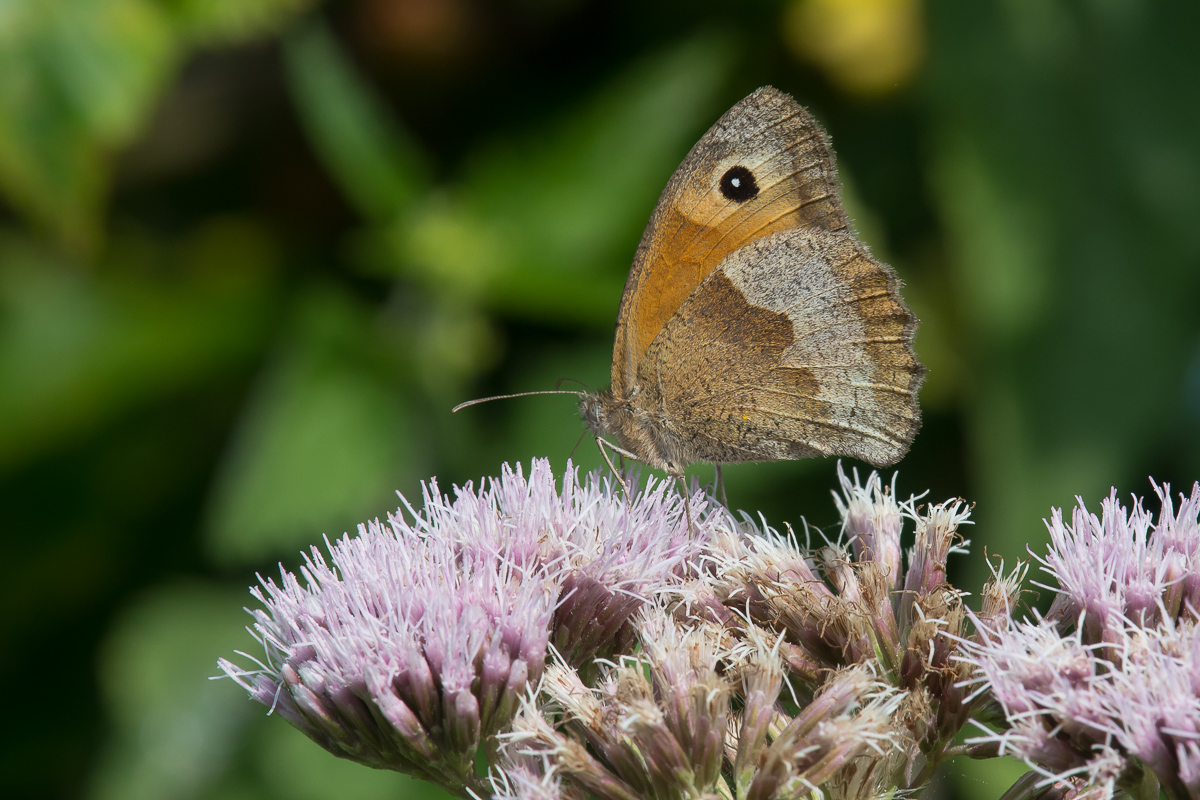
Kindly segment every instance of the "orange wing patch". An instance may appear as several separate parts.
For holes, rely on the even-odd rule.
[[[637,365],[667,321],[725,256],[756,240],[782,230],[806,226],[838,231],[847,227],[846,216],[839,203],[833,154],[820,127],[794,100],[772,88],[758,91],[731,109],[695,146],[666,187],[644,236],[628,280],[619,315],[613,366],[613,384],[618,393],[636,375]]]

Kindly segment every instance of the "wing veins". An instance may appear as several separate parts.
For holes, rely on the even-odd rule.
[[[749,409],[771,414],[778,417],[811,423],[816,426],[849,432],[861,435],[896,446],[902,445],[902,441],[873,430],[831,420],[820,420],[807,415],[785,414],[753,406]]]

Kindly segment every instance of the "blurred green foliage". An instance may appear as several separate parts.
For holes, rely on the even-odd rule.
[[[423,0],[0,0],[0,524],[9,561],[0,638],[11,713],[0,755],[6,797],[240,798],[433,797],[424,785],[337,762],[212,675],[216,657],[246,648],[245,586],[308,546],[386,512],[435,474],[444,488],[541,455],[562,468],[583,431],[569,397],[536,397],[448,412],[469,397],[554,386],[561,377],[605,386],[615,311],[631,256],[660,189],[695,139],[734,101],[767,82],[789,91],[826,123],[838,150],[848,206],[862,237],[897,268],[922,323],[916,347],[931,370],[923,398],[926,425],[901,467],[900,490],[977,500],[973,558],[954,563],[960,585],[981,583],[984,551],[1012,560],[1044,535],[1039,519],[1077,493],[1094,504],[1109,487],[1146,494],[1148,474],[1183,489],[1200,475],[1200,106],[1193,101],[1200,70],[1196,7],[1172,3],[912,0],[638,3]],[[832,523],[833,463],[813,461],[727,468],[730,500],[773,521]],[[1014,765],[954,763],[940,793],[999,797]],[[577,464],[600,465],[587,440],[574,451]]]
[[[310,4],[305,0],[8,0],[0,8],[0,188],[13,204],[56,234],[60,243],[76,253],[97,247],[112,153],[135,137],[176,66],[195,45],[219,45],[272,31],[288,14]]]

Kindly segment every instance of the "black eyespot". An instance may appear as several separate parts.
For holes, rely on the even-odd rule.
[[[720,183],[721,192],[727,199],[741,203],[753,198],[758,194],[759,190],[753,174],[750,170],[743,166],[738,165],[727,170],[722,177]]]

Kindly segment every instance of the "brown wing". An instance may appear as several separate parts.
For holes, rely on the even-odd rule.
[[[774,460],[833,454],[852,456],[882,466],[896,462],[906,451],[921,422],[917,397],[924,371],[911,346],[917,322],[899,296],[899,279],[847,232],[795,229],[773,234],[729,255],[681,306],[652,343],[637,373],[641,407],[665,420],[663,449],[674,463]]]
[[[649,222],[628,277],[618,315],[612,372],[613,391],[624,397],[648,347],[674,313],[719,262],[731,252],[773,232],[804,226],[833,231],[847,229],[847,219],[838,199],[838,185],[833,154],[823,130],[793,98],[771,87],[762,88],[735,105],[700,139],[669,181]]]

